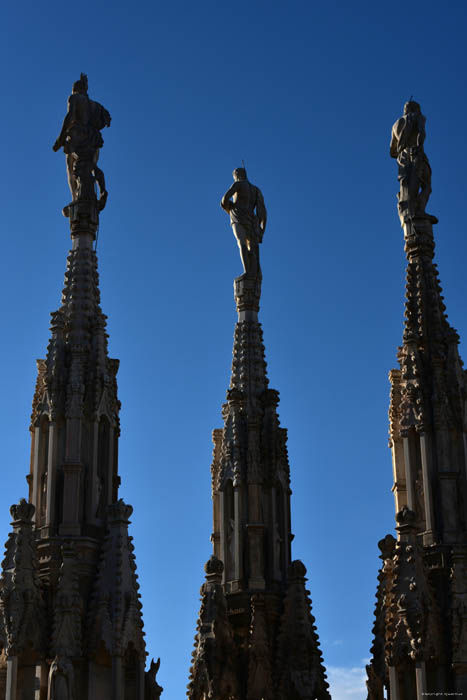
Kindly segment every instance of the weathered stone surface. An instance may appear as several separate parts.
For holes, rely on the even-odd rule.
[[[220,561],[216,557],[212,556],[205,566],[206,574],[206,581],[201,588],[201,604],[190,673],[190,680],[187,693],[189,700],[204,700],[211,698],[218,700],[240,700],[241,696],[238,680],[238,654],[234,643],[233,632],[228,619],[226,601],[221,583],[223,567]]]
[[[287,582],[287,588],[277,645],[276,669],[277,687],[277,700],[330,700],[330,696],[317,633],[314,618],[311,611],[311,602],[305,582],[306,569],[301,561],[295,560],[289,566]]]

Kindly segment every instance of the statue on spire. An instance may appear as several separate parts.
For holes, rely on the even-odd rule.
[[[390,155],[397,160],[399,168],[398,178],[400,183],[400,191],[398,195],[398,207],[400,219],[402,224],[415,217],[426,215],[425,209],[431,192],[431,168],[427,157],[424,151],[425,129],[426,118],[421,112],[420,105],[411,99],[405,104],[403,116],[397,120],[392,129],[390,148]]]
[[[234,182],[221,199],[221,206],[230,216],[230,222],[240,250],[240,255],[244,270],[244,277],[258,279],[262,277],[259,259],[259,247],[265,231],[267,215],[263,196],[260,189],[248,181],[245,167],[240,167],[233,171]]]
[[[100,132],[105,127],[110,126],[111,120],[109,112],[100,104],[90,99],[88,95],[88,80],[86,75],[81,73],[80,79],[73,84],[72,93],[69,97],[67,113],[64,119],[61,131],[53,146],[53,150],[57,151],[62,147],[66,155],[66,161],[68,181],[73,201],[63,209],[64,216],[72,218],[72,206],[78,203],[97,203],[97,210],[101,211],[105,206],[108,194],[106,189],[103,171],[97,166],[99,151],[104,142]],[[100,193],[98,201],[95,191],[96,182]]]

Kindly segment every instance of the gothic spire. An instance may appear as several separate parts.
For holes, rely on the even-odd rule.
[[[386,552],[380,577],[372,661],[369,667],[369,699],[380,700],[383,686],[389,686],[391,698],[399,699],[405,691],[417,696],[436,691],[467,693],[467,665],[454,662],[467,638],[467,575],[467,482],[466,375],[458,351],[458,334],[449,324],[434,257],[435,246],[433,232],[437,219],[425,211],[431,191],[431,168],[424,150],[425,120],[418,103],[409,100],[392,129],[390,155],[397,159],[399,174],[398,210],[403,231],[407,261],[405,320],[402,344],[398,352],[399,368],[391,371],[390,424],[390,445],[393,455],[394,485],[398,538],[394,553]]]
[[[31,465],[28,477],[30,503],[23,501],[14,510],[13,532],[9,539],[1,576],[0,627],[0,694],[8,700],[31,695],[35,687],[42,697],[90,700],[100,697],[156,700],[162,690],[155,680],[158,664],[151,664],[151,672],[145,675],[145,644],[133,546],[127,530],[132,508],[118,499],[118,467],[119,405],[116,378],[119,361],[108,357],[106,319],[101,309],[95,246],[100,211],[104,208],[107,197],[103,173],[97,166],[102,127],[110,125],[110,114],[98,103],[89,98],[87,77],[83,73],[73,86],[64,123],[53,150],[64,149],[72,200],[62,211],[69,218],[72,244],[68,257],[60,308],[52,314],[51,335],[45,359],[37,360],[38,372],[31,419]],[[12,605],[18,610],[16,629],[11,630]]]
[[[234,295],[238,316],[235,328],[231,380],[222,412],[224,426],[213,431],[214,451],[211,469],[214,522],[213,540],[215,561],[221,560],[223,564],[216,595],[217,605],[225,598],[226,614],[221,627],[224,635],[202,634],[204,617],[210,609],[211,588],[203,588],[203,601],[198,628],[197,644],[188,695],[190,700],[197,700],[209,691],[221,700],[229,691],[235,700],[282,700],[293,685],[293,700],[320,700],[328,697],[318,641],[302,576],[300,582],[287,574],[291,558],[290,489],[290,473],[287,450],[287,431],[280,426],[277,410],[280,393],[269,388],[262,331],[258,316],[262,277],[258,251],[266,226],[266,211],[261,190],[248,181],[244,167],[234,170],[234,182],[222,199],[221,205],[229,214],[233,231],[239,246],[244,274],[234,280]],[[227,655],[230,660],[228,685],[216,691],[209,678],[213,677],[214,660],[223,658]],[[305,637],[305,648],[296,648],[291,629],[296,623]],[[278,662],[282,671],[283,691],[271,681]],[[290,680],[298,668],[303,678],[301,683]],[[302,606],[297,618],[293,604],[300,598]],[[286,639],[279,650],[279,633]],[[227,644],[232,645],[232,653],[226,653]]]

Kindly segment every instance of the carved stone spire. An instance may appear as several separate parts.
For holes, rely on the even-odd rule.
[[[233,638],[233,632],[228,619],[225,595],[221,584],[223,568],[223,563],[213,555],[205,565],[206,581],[201,588],[201,606],[197,626],[194,650],[192,654],[192,666],[190,670],[190,680],[187,693],[190,700],[204,700],[209,697],[217,700],[240,700],[241,696],[238,681],[238,657]]]
[[[276,663],[276,672],[278,689],[277,694],[278,700],[304,700],[308,698],[315,698],[319,700],[330,700],[330,696],[317,633],[314,618],[311,611],[311,602],[305,582],[306,569],[300,560],[294,560],[289,567],[287,589],[278,640]]]
[[[119,362],[108,357],[106,319],[101,309],[96,253],[93,247],[99,216],[107,197],[102,171],[97,166],[98,152],[103,143],[99,130],[110,124],[110,117],[102,106],[88,98],[86,75],[74,84],[61,134],[54,146],[65,150],[72,201],[63,211],[70,220],[72,246],[68,258],[60,308],[52,314],[51,335],[45,359],[39,359],[30,430],[32,434],[29,500],[17,505],[0,583],[2,594],[0,625],[0,691],[6,659],[6,700],[33,696],[35,687],[42,697],[88,700],[107,697],[117,700],[149,700],[161,694],[153,670],[145,677],[145,645],[133,547],[127,530],[131,508],[118,499],[118,470],[119,404],[116,379]],[[10,606],[24,606],[16,622],[26,635],[28,647],[12,641]],[[94,191],[96,182],[100,192],[99,201]]]
[[[230,384],[222,411],[224,427],[213,431],[214,450],[211,468],[214,530],[212,536],[215,558],[223,562],[222,582],[228,613],[227,619],[232,631],[236,662],[233,668],[240,700],[283,700],[272,680],[277,661],[279,631],[287,628],[289,633],[295,622],[293,605],[287,602],[295,589],[287,573],[291,559],[290,474],[287,450],[287,431],[280,426],[277,410],[280,394],[268,386],[262,329],[258,317],[262,277],[259,265],[259,247],[266,224],[266,210],[260,189],[248,182],[244,168],[234,171],[235,182],[223,197],[221,205],[229,213],[233,230],[238,242],[245,273],[234,280],[234,295],[238,316],[234,334],[232,370]],[[319,683],[307,681],[317,673],[316,659],[322,660],[308,603],[303,602],[307,611],[300,620],[301,628],[306,637],[307,652],[298,650],[295,658],[293,648],[287,656],[284,648],[280,661],[284,676],[299,667],[305,682],[297,684],[296,700],[308,700],[327,697]],[[198,700],[192,675],[188,693],[190,700]],[[301,581],[302,597],[306,598],[303,574]],[[198,650],[196,658],[203,658]],[[209,642],[216,647],[217,640]]]
[[[425,209],[431,190],[431,169],[424,149],[425,119],[417,102],[406,103],[403,115],[392,129],[391,154],[398,161],[400,186],[398,209],[404,234],[407,263],[405,316],[402,347],[398,351],[399,368],[390,372],[391,392],[389,415],[390,421],[390,445],[393,454],[394,488],[399,537],[394,555],[387,557],[381,573],[380,588],[385,591],[378,608],[373,660],[370,665],[369,686],[375,672],[390,688],[391,698],[399,698],[404,686],[414,693],[441,691],[467,692],[467,664],[456,665],[458,650],[467,636],[467,616],[453,612],[462,609],[465,592],[463,583],[457,588],[457,572],[462,571],[467,560],[467,417],[466,410],[467,390],[466,375],[458,350],[459,335],[449,324],[434,257],[433,225],[437,223],[436,217],[426,213]],[[383,626],[385,631],[384,660],[380,642]]]

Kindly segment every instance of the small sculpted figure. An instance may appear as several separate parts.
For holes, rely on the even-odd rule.
[[[66,656],[57,655],[52,662],[49,673],[48,682],[48,687],[47,700],[75,700],[74,685],[74,673],[73,666],[70,660]]]
[[[160,659],[156,662],[152,659],[149,670],[145,674],[145,692],[144,696],[145,700],[159,700],[161,694],[163,689],[157,682],[156,678],[160,665]]]
[[[410,100],[404,105],[404,115],[393,125],[390,146],[390,155],[397,160],[399,168],[398,178],[400,183],[400,191],[398,197],[398,203],[399,215],[402,223],[413,217],[425,215],[425,210],[431,191],[431,168],[427,157],[424,151],[425,129],[426,118],[422,115],[420,106],[417,102]]]
[[[259,245],[262,241],[265,230],[267,214],[262,193],[259,188],[249,182],[245,168],[236,168],[233,172],[234,182],[222,198],[221,206],[230,216],[230,222],[240,250],[240,255],[244,270],[244,276],[252,278],[262,278],[259,257]]]
[[[100,149],[104,142],[100,132],[105,127],[110,126],[111,120],[109,112],[101,105],[88,97],[88,80],[86,75],[82,73],[80,79],[73,84],[72,93],[68,99],[68,110],[63,122],[61,131],[53,147],[54,152],[63,147],[66,157],[67,175],[73,203],[80,201],[96,201],[95,186],[96,181],[99,189],[99,211],[104,208],[107,198],[104,173],[97,165]],[[69,216],[68,207],[64,208],[64,215]]]

